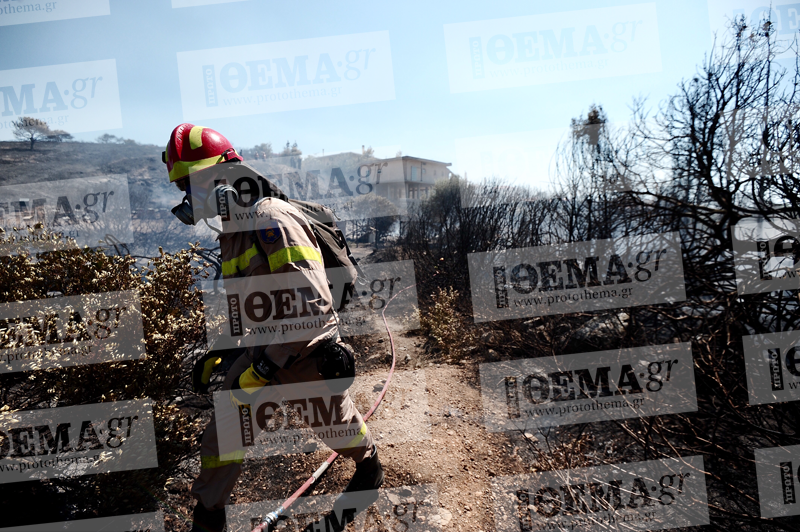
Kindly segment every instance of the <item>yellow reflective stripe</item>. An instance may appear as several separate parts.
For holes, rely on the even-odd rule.
[[[344,447],[346,449],[354,447],[358,445],[363,439],[366,435],[367,431],[366,423],[362,423],[361,428],[356,436],[348,445]]]
[[[255,244],[243,254],[228,261],[222,262],[222,272],[223,276],[234,275],[239,271],[248,267],[252,258],[258,254],[258,250]]]
[[[268,258],[271,272],[288,263],[303,260],[322,262],[321,255],[315,248],[306,246],[292,246],[280,250],[271,254]]]
[[[256,388],[260,388],[266,385],[269,381],[265,379],[261,379],[255,372],[252,366],[252,364],[246,371],[242,373],[239,378],[239,382],[240,388],[244,390],[249,389]]]
[[[173,169],[169,172],[170,182],[173,182],[191,173],[202,170],[220,162],[224,162],[222,156],[214,156],[208,158],[195,161],[176,161],[173,165]]]
[[[202,132],[205,127],[199,126],[194,126],[190,131],[189,136],[190,148],[194,149],[198,148],[202,146]]]
[[[210,469],[217,468],[236,463],[241,464],[245,455],[245,451],[235,451],[218,456],[201,456],[201,469]]]

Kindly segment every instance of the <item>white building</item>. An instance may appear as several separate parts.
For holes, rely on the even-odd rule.
[[[324,156],[308,156],[305,160],[298,157],[273,157],[263,160],[246,160],[256,169],[271,179],[291,197],[311,201],[319,201],[332,184],[332,169],[342,170],[349,179],[347,183],[351,188],[356,184],[354,180],[357,169],[364,165],[368,166],[371,173],[367,181],[375,188],[371,191],[376,195],[387,199],[397,206],[401,213],[405,213],[409,204],[429,197],[435,184],[450,177],[449,163],[408,156],[381,159],[362,153],[345,152]]]
[[[427,198],[431,192],[435,183],[450,177],[451,173],[448,167],[452,164],[409,156],[402,156],[388,159],[383,159],[380,171],[375,179],[375,193],[388,199],[399,206],[418,200]]]

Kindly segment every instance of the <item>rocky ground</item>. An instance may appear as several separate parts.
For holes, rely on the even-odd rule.
[[[385,488],[433,484],[438,495],[440,523],[443,529],[481,531],[495,530],[494,499],[489,481],[496,476],[529,472],[536,457],[532,444],[523,434],[487,432],[482,423],[479,388],[478,365],[475,360],[452,364],[433,363],[425,352],[422,339],[412,333],[395,334],[398,380],[409,370],[424,370],[425,394],[419,399],[427,402],[426,418],[430,426],[429,435],[419,441],[393,442],[393,438],[378,439],[379,451],[386,475]],[[320,450],[312,453],[246,460],[243,473],[232,495],[231,504],[283,499],[299,487],[328,456],[329,451]],[[391,363],[388,336],[354,342],[358,355],[359,374],[373,377],[377,384],[385,378]],[[169,508],[164,508],[168,530],[190,530],[184,516],[193,505],[189,492],[191,479],[175,479],[170,488]],[[340,458],[315,486],[311,486],[309,495],[339,494],[354,471],[354,463]],[[389,404],[394,390],[391,383],[385,404]],[[378,426],[381,414],[379,408],[373,425]],[[362,401],[356,400],[362,412],[368,408]]]

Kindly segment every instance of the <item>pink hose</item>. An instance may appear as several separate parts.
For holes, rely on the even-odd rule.
[[[288,498],[284,502],[280,507],[266,516],[259,525],[254,528],[252,532],[262,532],[271,525],[277,523],[279,516],[283,514],[312,484],[318,480],[321,476],[336,459],[340,455],[334,451],[321,466]],[[383,388],[376,401],[371,408],[366,414],[363,419],[365,423],[381,403],[386,393],[395,369],[396,355],[392,334],[385,316],[385,310],[394,298],[404,291],[415,285],[403,289],[398,292],[387,302],[382,311],[382,317],[390,341],[392,356],[392,364]]]

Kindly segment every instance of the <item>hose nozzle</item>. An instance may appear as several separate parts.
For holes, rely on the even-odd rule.
[[[256,527],[253,532],[263,532],[267,530],[271,530],[277,523],[280,517],[284,510],[282,506],[276,510],[268,514],[263,518],[261,523]]]

